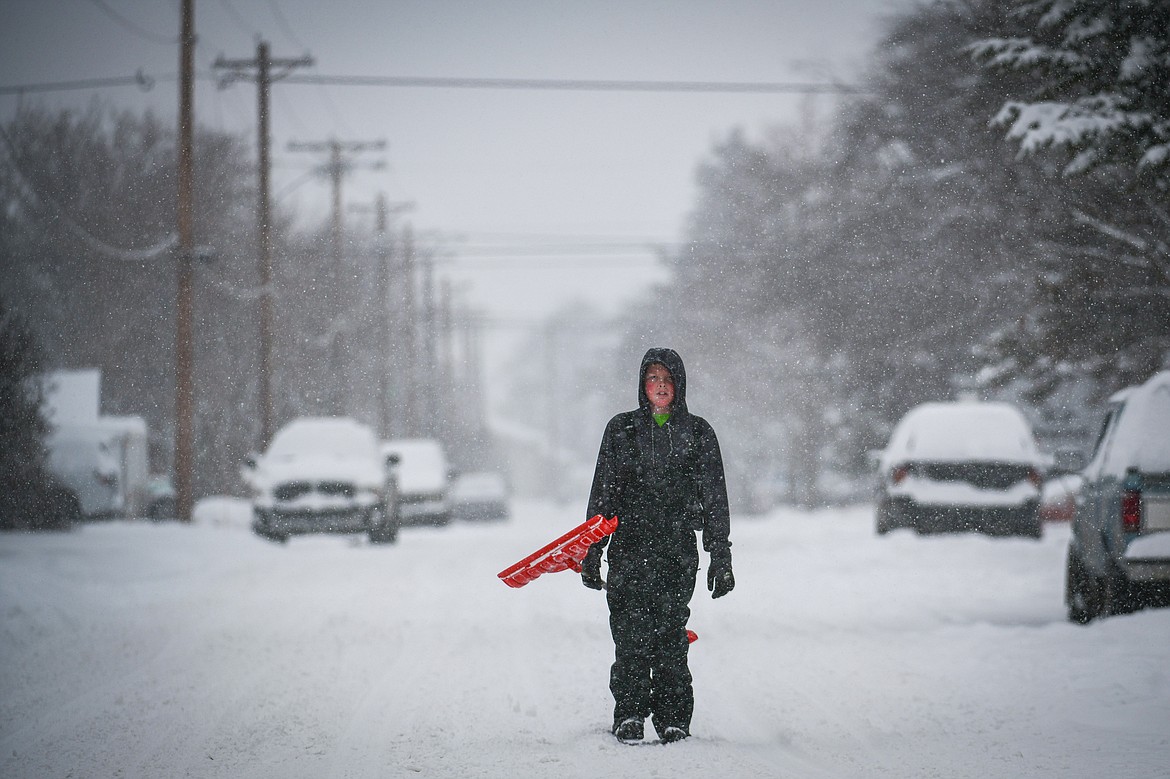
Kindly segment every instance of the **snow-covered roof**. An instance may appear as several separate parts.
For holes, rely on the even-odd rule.
[[[966,402],[929,402],[912,409],[897,425],[881,458],[882,468],[910,460],[945,462],[970,461],[1018,462],[1036,464],[1042,459],[1027,421],[1019,410],[1010,404],[999,402]]]
[[[43,380],[45,392],[46,418],[53,425],[95,424],[100,412],[100,397],[101,371],[97,368],[83,370],[61,370],[46,373]]]
[[[1162,371],[1143,384],[1129,388],[1123,396],[1124,406],[1116,423],[1116,429],[1105,444],[1109,447],[1104,453],[1103,472],[1119,477],[1131,466],[1147,473],[1170,473],[1170,371]]]

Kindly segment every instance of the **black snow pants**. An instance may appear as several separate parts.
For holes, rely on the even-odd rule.
[[[694,703],[691,673],[687,661],[689,644],[685,633],[690,612],[689,603],[695,589],[696,567],[675,564],[648,565],[635,571],[611,572],[607,598],[610,611],[610,625],[615,647],[615,661],[611,669],[610,686],[615,701],[614,724],[630,717],[644,718],[651,716],[656,731],[661,735],[668,726],[680,727],[689,732]]]

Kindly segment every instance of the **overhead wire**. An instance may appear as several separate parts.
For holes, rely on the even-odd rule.
[[[176,45],[180,42],[178,37],[159,34],[146,30],[127,18],[123,16],[110,6],[103,0],[90,0],[92,3],[120,25],[137,36],[151,42],[166,45]]]
[[[553,91],[650,92],[673,93],[770,94],[786,93],[805,94],[869,94],[868,88],[842,83],[783,82],[668,81],[481,78],[412,76],[349,76],[290,74],[280,81],[285,84],[353,86],[358,87],[488,89]],[[39,84],[0,86],[0,92],[38,91],[135,84],[139,76]],[[154,76],[155,81],[177,81],[177,73]],[[215,79],[209,72],[196,76],[201,79]]]
[[[88,248],[110,259],[139,263],[156,259],[177,247],[179,242],[177,232],[168,233],[153,245],[142,249],[133,249],[114,246],[95,236],[75,221],[60,203],[48,196],[38,192],[20,168],[16,147],[5,129],[0,125],[0,139],[11,169],[18,193],[33,210],[51,210],[66,230],[84,243]]]
[[[302,74],[288,77],[287,83],[340,85],[344,86],[376,86],[396,88],[438,88],[571,91],[762,94],[786,93],[809,94],[861,94],[867,92],[866,88],[840,83],[741,81],[626,80],[509,78],[408,76],[343,76]]]
[[[278,3],[274,0],[267,0],[267,4],[272,14],[283,33],[289,41],[299,48],[305,50],[309,49],[294,32],[280,8]]]
[[[341,135],[354,136],[354,132],[326,86],[321,84],[318,88],[318,95],[326,105],[328,118],[336,124]],[[266,0],[267,5],[283,34],[293,45],[307,52],[309,48],[292,28],[276,0]],[[284,103],[286,110],[289,104]]]

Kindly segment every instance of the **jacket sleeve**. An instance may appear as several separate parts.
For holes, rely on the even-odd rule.
[[[603,435],[596,463],[592,486],[587,508],[586,519],[599,514],[610,517],[618,514],[620,522],[620,487],[617,476],[617,434],[621,426],[620,416],[614,416],[607,425]],[[605,536],[593,545],[600,550],[608,543],[609,537]]]
[[[700,500],[704,513],[703,549],[712,555],[730,557],[730,518],[724,469],[719,444],[714,430],[707,421],[700,418],[695,420],[698,451],[697,475]]]

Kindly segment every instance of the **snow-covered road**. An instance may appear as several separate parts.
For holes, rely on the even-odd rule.
[[[1170,610],[1144,612],[1077,627],[1064,622],[1061,594],[1067,526],[1049,526],[1043,541],[957,536],[919,538],[905,531],[874,537],[869,509],[777,513],[733,522],[736,592],[714,603],[700,587],[690,624],[701,636],[690,652],[697,696],[692,740],[669,746],[622,747],[609,736],[608,667],[612,653],[603,598],[569,573],[550,575],[516,591],[496,580],[497,571],[581,521],[578,510],[521,502],[509,524],[409,529],[388,549],[342,537],[302,537],[280,547],[252,536],[241,523],[236,504],[204,504],[194,526],[124,522],[89,525],[67,534],[0,534],[0,777],[583,777],[979,777],[1165,777],[1170,769]]]

